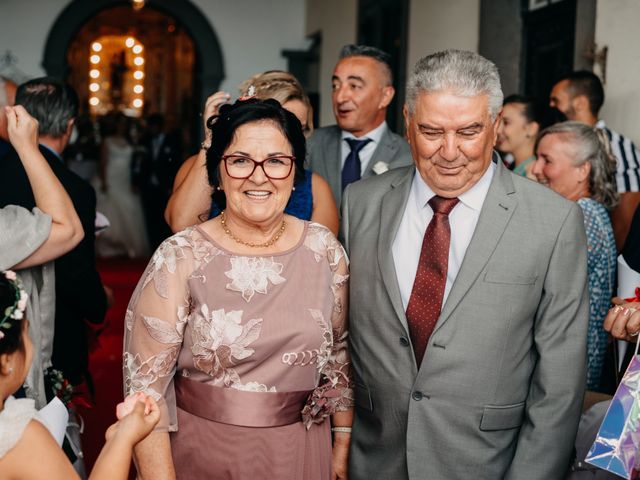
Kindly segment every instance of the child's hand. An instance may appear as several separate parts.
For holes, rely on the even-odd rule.
[[[160,418],[160,412],[155,400],[151,397],[140,393],[133,396],[127,397],[128,403],[134,402],[133,408],[129,410],[129,405],[125,408],[121,408],[117,415],[119,420],[109,428],[105,435],[107,441],[117,438],[127,442],[132,446],[136,444],[147,436],[151,432],[158,422]]]

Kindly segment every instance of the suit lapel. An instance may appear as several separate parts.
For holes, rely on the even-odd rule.
[[[499,241],[505,230],[508,223],[516,208],[517,203],[513,195],[515,191],[510,174],[499,161],[479,217],[476,228],[466,252],[460,269],[447,299],[435,328],[434,333],[446,322],[485,266],[497,246]]]
[[[389,164],[396,154],[399,147],[396,140],[391,134],[388,127],[384,132],[379,144],[375,150],[362,176],[364,178],[374,175],[373,167],[378,161],[383,161]]]
[[[392,250],[392,245],[403,216],[410,190],[415,168],[410,168],[406,174],[391,184],[391,190],[384,195],[382,202],[378,243],[378,259],[383,281],[397,317],[408,332],[408,326],[398,284]]]
[[[338,127],[334,127],[331,135],[328,135],[322,152],[323,158],[323,163],[326,169],[325,179],[328,181],[333,192],[338,208],[340,207],[342,190],[341,173],[342,168],[341,131]]]

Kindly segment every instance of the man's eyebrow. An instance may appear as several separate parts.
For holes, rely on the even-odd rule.
[[[437,130],[444,130],[440,127],[438,127],[430,125],[429,124],[419,123],[418,126],[420,129]]]
[[[363,83],[366,83],[363,77],[362,77],[355,75],[351,75],[347,77],[347,80],[352,80],[359,81]]]
[[[458,129],[459,130],[465,130],[472,129],[483,128],[484,126],[484,124],[480,122],[475,122],[469,125],[465,126],[464,126]]]

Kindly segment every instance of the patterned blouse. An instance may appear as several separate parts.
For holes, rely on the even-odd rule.
[[[180,376],[212,386],[248,392],[283,392],[310,391],[301,419],[309,427],[335,412],[349,409],[353,404],[350,363],[347,346],[348,261],[343,248],[330,231],[318,224],[305,222],[305,230],[299,243],[288,251],[270,255],[236,255],[222,248],[199,227],[191,227],[167,239],[154,254],[134,293],[127,310],[124,349],[124,378],[126,394],[142,391],[154,397],[159,403],[161,418],[158,430],[174,431],[178,430],[174,378]]]
[[[591,198],[581,198],[577,202],[583,211],[588,250],[587,254],[589,299],[590,310],[587,347],[587,388],[591,390],[599,390],[600,380],[608,336],[603,327],[603,322],[610,306],[616,276],[617,256],[615,240],[612,227],[608,213],[604,206]]]

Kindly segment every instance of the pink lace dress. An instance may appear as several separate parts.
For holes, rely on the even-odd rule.
[[[293,249],[274,255],[235,255],[223,249],[200,228],[192,227],[167,239],[156,251],[136,289],[127,310],[124,352],[125,394],[144,391],[158,400],[162,415],[158,429],[170,432],[173,459],[178,478],[255,479],[262,478],[324,480],[331,476],[331,442],[328,415],[352,407],[351,373],[346,338],[346,322],[348,291],[348,264],[343,248],[327,228],[307,222],[301,240]]]

